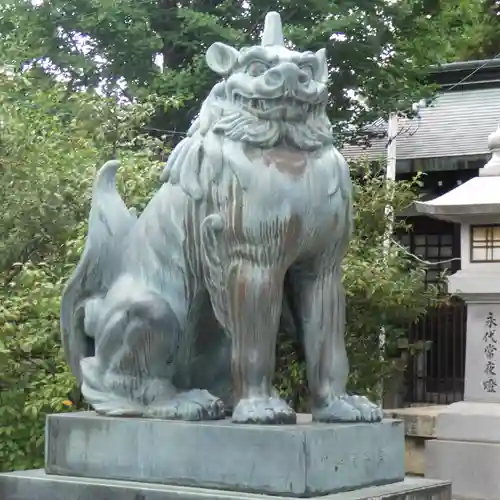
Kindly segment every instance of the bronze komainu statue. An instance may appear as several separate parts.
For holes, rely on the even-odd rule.
[[[212,44],[205,57],[210,68],[224,78],[212,90],[186,137],[172,152],[162,175],[163,185],[138,218],[125,206],[114,185],[118,162],[106,163],[95,179],[86,246],[80,261],[63,294],[61,314],[63,345],[69,362],[87,400],[100,414],[194,420],[225,418],[224,402],[234,402],[232,421],[242,423],[295,423],[295,413],[272,387],[275,364],[275,347],[284,298],[285,276],[293,302],[296,329],[304,344],[314,420],[324,422],[381,420],[381,410],[365,398],[347,394],[348,361],[344,344],[345,300],[341,280],[341,262],[349,242],[352,227],[351,184],[347,164],[334,146],[330,124],[326,114],[328,72],[324,48],[316,53],[291,51],[284,45],[279,14],[268,13],[261,45],[237,50],[221,43]]]

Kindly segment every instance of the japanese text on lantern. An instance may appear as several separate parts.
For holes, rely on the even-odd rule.
[[[497,334],[497,320],[495,316],[492,312],[489,312],[486,317],[484,325],[484,333],[483,337],[484,345],[484,353],[486,362],[484,370],[485,378],[482,383],[484,391],[490,393],[497,393],[497,384],[496,361],[495,361],[497,349],[498,350],[496,332]]]

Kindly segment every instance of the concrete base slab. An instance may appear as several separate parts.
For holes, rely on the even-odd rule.
[[[404,477],[404,430],[402,421],[386,420],[380,423],[326,424],[312,423],[309,415],[300,415],[298,425],[282,426],[267,426],[235,425],[228,421],[204,422],[185,422],[143,419],[129,419],[98,416],[91,412],[49,415],[46,430],[46,470],[49,474],[166,484],[301,497],[308,497],[401,481]]]
[[[500,403],[482,402],[463,401],[454,403],[441,410],[437,419],[435,434],[438,439],[481,442],[493,442],[500,443]]]
[[[405,435],[407,436],[425,438],[435,438],[435,428],[438,417],[443,411],[448,409],[449,406],[435,405],[433,406],[424,406],[392,409],[384,410],[384,416],[387,418],[398,419],[403,420],[405,428]]]
[[[410,475],[419,475],[423,476],[425,473],[425,445],[428,440],[435,438],[435,428],[437,419],[441,412],[448,407],[445,406],[422,406],[418,407],[402,408],[384,410],[385,417],[403,420],[405,428],[405,465],[406,473]]]
[[[283,500],[283,497],[176,486],[165,486],[152,484],[46,475],[43,470],[0,474],[0,499],[5,500],[68,500],[72,499],[85,500]],[[451,500],[451,488],[448,482],[427,480],[420,478],[408,478],[403,481],[389,485],[364,488],[354,491],[334,494],[321,497],[322,500]]]
[[[500,444],[457,441],[450,441],[437,439],[426,442],[426,478],[436,478],[451,481],[453,488],[453,498],[459,500],[500,500],[500,482],[497,477],[500,469]]]

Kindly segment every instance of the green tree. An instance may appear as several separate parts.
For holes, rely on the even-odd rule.
[[[444,62],[463,61],[493,58],[500,54],[500,38],[499,34],[500,22],[500,2],[496,0],[428,0],[422,4],[421,15],[428,19],[429,24],[442,41],[441,52],[438,62]]]
[[[431,90],[421,83],[430,63],[440,62],[446,26],[436,32],[436,26],[447,19],[439,15],[430,23],[425,0],[402,0],[395,2],[380,0],[337,1],[331,0],[237,2],[218,0],[207,1],[135,0],[45,0],[41,2],[26,0],[13,0],[0,8],[0,39],[4,45],[17,47],[12,63],[25,66],[34,65],[42,72],[57,72],[63,75],[71,88],[95,87],[105,82],[110,89],[118,84],[131,100],[155,93],[162,96],[181,95],[186,105],[181,109],[159,110],[150,126],[184,132],[216,78],[206,67],[202,56],[213,41],[221,40],[239,47],[257,41],[266,11],[273,10],[281,12],[287,35],[298,46],[315,50],[327,46],[329,54],[331,71],[330,115],[337,129],[345,131],[345,123],[354,125],[355,130],[368,121],[395,109],[407,109]],[[365,105],[360,103],[353,93],[363,96]],[[161,68],[155,62],[159,57],[164,61]]]
[[[145,121],[156,108],[156,103],[122,106],[91,91],[68,94],[65,86],[54,82],[42,86],[39,79],[25,75],[10,74],[0,77],[0,177],[3,188],[0,193],[0,209],[2,213],[0,234],[0,470],[41,466],[42,461],[44,417],[48,413],[70,410],[74,407],[71,399],[78,401],[74,380],[62,356],[59,337],[59,306],[62,287],[76,263],[82,250],[86,229],[91,184],[97,167],[111,156],[114,148],[123,164],[121,178],[123,190],[130,205],[141,209],[158,180],[162,165],[155,152],[158,141],[131,134],[131,130]]]

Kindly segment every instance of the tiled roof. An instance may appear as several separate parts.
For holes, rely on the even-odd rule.
[[[400,134],[397,138],[396,148],[398,160],[480,155],[489,153],[487,142],[487,137],[500,126],[500,88],[484,88],[465,89],[441,93],[431,106],[420,110],[420,119],[401,119],[399,126]],[[353,146],[345,146],[342,151],[347,160],[363,159],[376,160],[384,158],[386,154],[387,136],[371,139],[371,147]],[[387,129],[386,124],[377,120],[377,129],[383,132]]]

